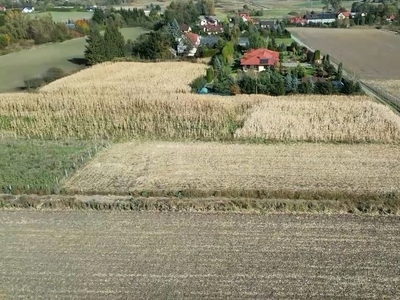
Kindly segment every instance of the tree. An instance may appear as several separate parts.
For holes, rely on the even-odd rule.
[[[89,35],[86,41],[87,43],[84,55],[88,65],[94,65],[98,63],[105,61],[104,45],[104,41],[102,36],[96,26],[93,26],[90,31]]]
[[[109,22],[106,27],[106,29],[104,35],[104,56],[106,61],[109,61],[115,58],[120,57],[124,57],[125,55],[125,41],[123,36],[119,30],[116,24],[112,23],[114,22]]]
[[[267,42],[265,38],[258,33],[251,33],[249,37],[249,47],[253,49],[264,48],[268,47],[267,46]]]
[[[342,61],[338,66],[337,75],[337,79],[338,81],[342,81],[343,75],[343,66]]]
[[[294,93],[298,93],[299,80],[298,79],[296,76],[292,75],[292,92]]]
[[[212,82],[214,78],[214,69],[211,67],[207,69],[206,74],[206,79],[208,83]]]
[[[96,8],[94,11],[92,18],[92,21],[98,24],[99,25],[104,25],[105,21],[106,21],[106,17],[104,11],[101,9]]]
[[[290,73],[288,71],[288,73],[285,78],[285,92],[288,93],[292,92],[293,88],[292,83],[292,77]]]
[[[332,9],[336,11],[342,6],[342,0],[322,0],[322,3],[328,7],[328,9],[330,5]]]

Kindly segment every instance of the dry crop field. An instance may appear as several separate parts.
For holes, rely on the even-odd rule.
[[[0,100],[0,131],[27,137],[52,138],[62,138],[66,137],[120,139],[143,138],[221,140],[303,141],[318,142],[333,142],[358,143],[363,142],[386,143],[395,143],[399,142],[400,118],[386,106],[376,103],[368,97],[324,96],[300,96],[274,97],[262,95],[238,95],[234,97],[211,95],[200,95],[191,93],[189,83],[196,77],[203,74],[207,65],[186,62],[142,63],[123,62],[125,63],[108,63],[90,68],[68,77],[63,78],[50,84],[37,93],[23,93],[3,94]],[[165,70],[174,70],[173,76]]]
[[[103,151],[84,167],[76,172],[65,184],[64,188],[71,193],[96,194],[138,194],[143,193],[154,196],[176,195],[180,193],[190,197],[211,196],[217,192],[225,196],[246,195],[246,191],[273,192],[284,199],[288,191],[303,191],[304,195],[317,194],[333,199],[342,193],[398,193],[400,184],[400,147],[393,145],[376,145],[288,144],[255,145],[237,144],[157,142],[136,142],[117,144]]]
[[[322,53],[330,54],[336,61],[343,62],[345,69],[354,72],[357,77],[367,80],[390,80],[399,78],[400,61],[398,58],[398,49],[400,49],[400,38],[392,33],[374,29],[334,29],[312,28],[290,28],[291,33],[307,45],[315,49],[320,49]]]
[[[0,293],[7,299],[164,299],[267,299],[396,299],[400,294],[398,264],[399,258],[400,229],[398,217],[381,217],[326,215],[258,215],[176,213],[148,213],[52,212],[19,211],[15,212],[0,212],[0,252],[2,256],[0,274]]]

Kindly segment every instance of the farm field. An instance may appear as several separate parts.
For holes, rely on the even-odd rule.
[[[398,79],[399,75],[400,62],[397,49],[400,49],[400,39],[392,33],[374,29],[336,29],[310,28],[290,28],[290,32],[296,37],[306,44],[314,49],[320,49],[322,53],[329,54],[336,62],[343,62],[344,67],[349,74],[353,74],[357,77],[364,80],[389,80]],[[381,53],[385,53],[384,57],[378,60],[376,59]]]
[[[393,111],[367,97],[319,96],[302,97],[298,96],[276,97],[261,95],[239,95],[232,97],[193,94],[189,85],[192,80],[205,72],[206,65],[186,62],[143,63],[125,62],[102,64],[54,82],[44,87],[37,93],[15,93],[3,94],[0,100],[0,111],[3,117],[13,121],[0,123],[0,131],[5,131],[24,136],[53,138],[64,137],[122,139],[138,138],[185,139],[228,141],[236,140],[285,141],[331,142],[358,143],[363,142],[386,143],[398,143],[400,136],[400,119]],[[167,69],[176,69],[173,82]]]
[[[58,43],[47,45],[43,45],[30,49],[8,54],[0,57],[0,92],[9,92],[17,90],[24,86],[24,80],[30,79],[43,74],[51,67],[57,67],[62,69],[66,72],[70,72],[78,70],[83,67],[70,61],[75,58],[83,58],[83,55],[86,43],[86,38],[77,38],[62,43]],[[146,30],[139,28],[123,28],[121,31],[126,39],[135,39]]]
[[[59,141],[45,141],[39,140],[17,139],[9,137],[0,138],[0,193],[18,193],[22,192],[39,193],[56,193],[63,181],[63,179],[73,173],[77,168],[83,164],[102,147],[101,142],[71,140]]]
[[[256,191],[263,193],[274,192],[282,198],[286,193],[299,191],[310,197],[315,194],[335,198],[345,194],[378,194],[388,192],[397,193],[400,181],[400,147],[391,145],[342,145],[320,144],[282,144],[260,145],[203,143],[143,142],[135,142],[114,145],[103,151],[66,181],[64,187],[70,194],[130,194],[137,195],[145,193],[152,196],[164,196],[182,193],[190,197],[211,196],[218,192],[227,197],[240,194],[245,196]]]
[[[2,255],[2,267],[0,271],[0,294],[6,299],[53,299],[57,298],[92,299],[128,298],[141,299],[193,299],[216,298],[253,299],[331,299],[335,298],[348,299],[393,299],[400,293],[398,268],[400,235],[399,217],[389,217],[322,215],[276,215],[169,213],[137,213],[65,212],[3,211],[0,215],[0,251]]]
[[[71,20],[75,21],[81,19],[91,19],[93,12],[78,12],[74,11],[76,12],[49,12],[33,13],[28,15],[33,17],[46,15],[50,13],[52,17],[55,22],[68,22],[66,21]]]

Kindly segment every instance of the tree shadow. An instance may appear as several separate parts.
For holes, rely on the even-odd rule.
[[[68,61],[74,64],[82,66],[86,66],[87,64],[87,60],[84,58],[75,58],[77,57],[69,59],[68,60]]]

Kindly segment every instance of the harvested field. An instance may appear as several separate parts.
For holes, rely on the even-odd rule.
[[[375,87],[382,89],[388,94],[392,97],[394,97],[398,99],[399,102],[400,100],[400,80],[368,80],[370,81],[366,81],[366,83]]]
[[[105,63],[53,82],[37,93],[3,94],[0,100],[0,132],[7,132],[28,137],[53,138],[75,137],[82,138],[130,139],[135,138],[180,139],[213,140],[258,139],[270,141],[302,141],[339,142],[352,143],[356,142],[397,143],[400,135],[400,120],[388,107],[374,103],[371,99],[364,97],[326,96],[316,96],[304,97],[300,96],[274,97],[262,95],[239,95],[230,97],[213,95],[192,94],[189,84],[196,77],[203,74],[207,65],[185,62],[143,63]],[[173,70],[174,79],[166,70]]]
[[[374,29],[350,29],[296,28],[290,28],[290,32],[307,45],[315,49],[320,49],[322,53],[328,54],[338,62],[343,62],[344,67],[350,74],[354,74],[361,79],[372,80],[378,79],[387,80],[399,78],[400,61],[398,58],[398,49],[400,49],[400,38],[392,33]],[[375,58],[380,57],[380,59]]]
[[[367,97],[328,97],[299,95],[295,97],[288,97],[262,102],[253,108],[251,115],[246,119],[243,127],[237,130],[235,137],[240,139],[251,138],[266,140],[293,141],[334,141],[351,143],[358,142],[395,142],[400,140],[400,117],[383,105],[373,102]]]
[[[372,145],[293,144],[250,145],[240,144],[152,142],[132,142],[112,146],[101,152],[88,164],[78,171],[65,183],[64,187],[69,193],[104,194],[136,194],[156,196],[177,195],[196,197],[220,195],[228,197],[262,195],[266,198],[271,191],[276,197],[287,198],[290,192],[302,192],[302,197],[316,197],[332,199],[341,198],[343,193],[347,195],[369,194],[398,193],[400,185],[400,147],[392,145]]]
[[[251,215],[229,214],[158,213],[40,212],[19,211],[13,212],[0,212],[0,251],[2,255],[0,274],[0,295],[4,294],[7,299],[128,299],[203,299],[207,298],[258,299],[393,299],[399,295],[400,279],[398,270],[400,234],[399,217],[368,217],[329,215]]]

